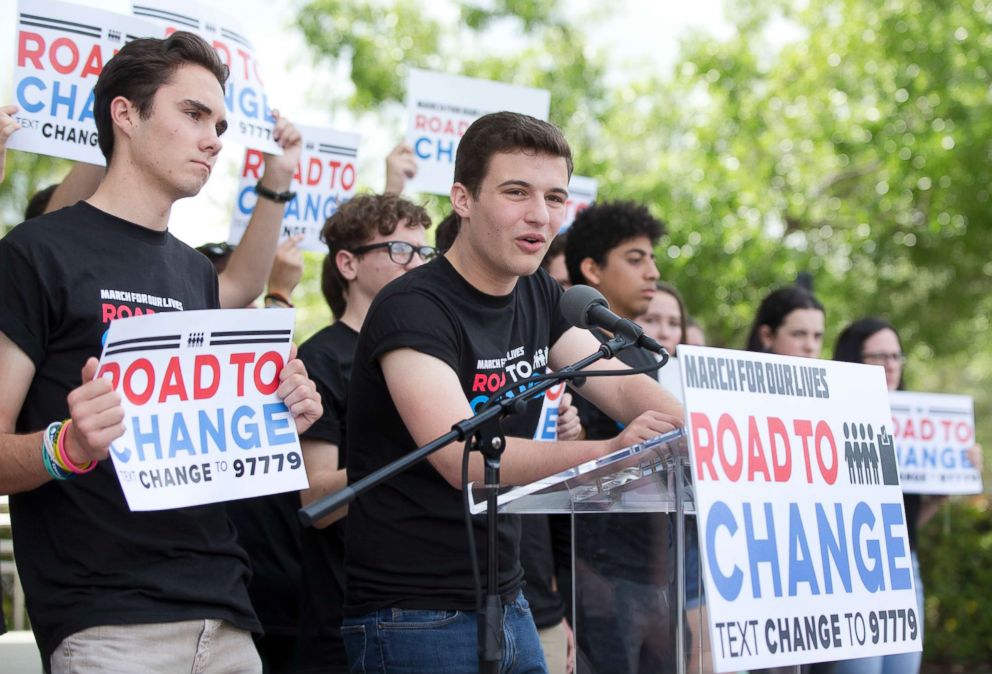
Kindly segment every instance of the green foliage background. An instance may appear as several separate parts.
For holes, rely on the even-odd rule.
[[[992,0],[736,0],[725,10],[736,29],[728,40],[697,33],[684,38],[673,73],[659,73],[647,62],[614,83],[606,55],[589,48],[587,32],[614,7],[610,3],[582,17],[560,0],[500,0],[455,3],[456,12],[445,18],[413,0],[308,0],[300,4],[294,27],[304,35],[318,68],[343,68],[351,74],[347,107],[356,114],[379,115],[403,102],[407,68],[418,67],[547,88],[552,94],[551,118],[565,130],[575,153],[576,173],[598,178],[600,198],[641,200],[668,224],[669,234],[657,251],[663,278],[679,287],[714,345],[741,348],[757,302],[772,288],[791,282],[798,271],[810,271],[828,314],[827,358],[837,332],[852,319],[871,314],[884,315],[898,326],[908,355],[907,378],[910,389],[973,394],[981,439],[992,437],[992,350],[989,338],[992,280],[990,211],[992,179]],[[992,582],[987,500],[979,498],[960,503],[923,532],[920,543],[928,589],[926,658],[941,662],[992,661],[992,628],[982,604]],[[32,190],[65,168],[56,161],[13,153],[12,179],[0,186],[0,211],[8,227]],[[325,324],[329,316],[319,292],[319,259],[310,256],[300,295],[301,339]],[[785,23],[799,37],[782,42],[776,32]],[[431,199],[430,208],[438,217],[446,211],[444,199]]]

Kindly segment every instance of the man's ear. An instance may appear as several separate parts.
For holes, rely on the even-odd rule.
[[[339,250],[335,255],[335,263],[339,272],[343,278],[349,282],[353,282],[357,277],[357,256],[349,251],[345,250]]]
[[[601,267],[592,257],[585,257],[580,263],[580,270],[585,280],[586,285],[597,286],[601,283]]]
[[[132,102],[123,96],[117,96],[111,101],[109,109],[110,116],[113,126],[117,128],[128,137],[131,137],[138,122],[139,114],[137,107],[132,104]]]
[[[461,218],[466,218],[469,214],[469,208],[470,202],[473,198],[470,190],[462,183],[455,182],[451,188],[450,197],[452,208]]]

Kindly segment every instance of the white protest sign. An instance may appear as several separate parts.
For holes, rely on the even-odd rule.
[[[99,165],[106,164],[99,146],[94,116],[93,88],[104,65],[128,41],[141,37],[163,37],[165,31],[152,23],[130,16],[52,0],[32,0],[19,3],[14,75],[15,102],[20,109],[15,118],[22,128],[11,136],[8,142],[10,148]]]
[[[884,374],[880,367],[679,345],[677,358],[681,367],[700,542],[715,670],[725,672],[921,650],[922,617],[918,610]],[[856,451],[863,459],[856,463],[851,457]]]
[[[325,128],[296,125],[303,137],[303,151],[290,190],[296,192],[296,196],[286,204],[280,236],[280,240],[302,233],[305,238],[298,246],[302,249],[327,253],[328,247],[320,240],[320,233],[327,218],[334,214],[339,206],[353,197],[357,186],[356,160],[360,135]],[[250,148],[246,153],[240,173],[240,183],[228,240],[231,244],[237,244],[243,235],[253,212],[257,199],[254,188],[264,173],[264,153]]]
[[[132,13],[166,28],[166,35],[181,30],[195,33],[210,43],[231,72],[225,86],[225,99],[229,126],[223,139],[274,154],[281,154],[281,149],[272,138],[274,122],[262,82],[259,64],[254,47],[233,16],[190,0],[132,0]]]
[[[902,490],[907,493],[953,495],[960,494],[977,494],[982,492],[982,480],[980,472],[968,459],[967,452],[975,443],[974,401],[970,396],[891,391],[890,401]]]
[[[596,199],[598,184],[595,179],[573,174],[568,185],[569,195],[566,205],[566,213],[565,220],[560,232],[565,232],[571,225],[580,212],[591,205]]]
[[[448,195],[453,182],[453,174],[456,151],[461,137],[473,121],[486,114],[499,111],[509,111],[527,114],[543,120],[547,119],[550,106],[550,93],[544,90],[479,79],[448,75],[411,68],[407,85],[407,106],[408,122],[407,139],[417,158],[417,174],[407,185],[408,190]]]
[[[98,374],[108,378],[120,394],[125,412],[125,434],[111,445],[111,456],[130,509],[134,511],[170,509],[307,488],[307,481],[294,420],[277,393],[280,373],[290,351],[295,313],[289,308],[166,312],[113,321],[107,333]]]
[[[562,381],[546,391],[542,398],[542,407],[533,439],[543,441],[554,441],[558,439],[558,421],[561,399],[566,389],[566,382]]]

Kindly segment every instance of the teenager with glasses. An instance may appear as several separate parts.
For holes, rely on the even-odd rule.
[[[869,317],[858,320],[846,327],[839,336],[835,347],[834,360],[839,361],[879,365],[885,368],[887,388],[891,390],[903,390],[903,367],[906,361],[898,334],[893,326],[885,319]],[[921,665],[922,652],[905,653],[816,664],[813,669],[814,674],[918,674]],[[904,500],[919,614],[924,616],[924,596],[917,555],[918,529],[931,519],[948,497],[904,493]],[[969,460],[980,470],[983,462],[981,447],[976,445],[969,450]]]
[[[355,255],[363,255],[378,250],[387,250],[389,257],[395,264],[402,266],[409,265],[416,253],[422,262],[426,262],[436,257],[437,251],[433,246],[425,245],[414,245],[406,241],[384,241],[364,245],[353,248],[348,251]]]

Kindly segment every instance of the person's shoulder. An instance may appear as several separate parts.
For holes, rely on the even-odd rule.
[[[29,244],[36,242],[51,241],[51,237],[66,232],[72,233],[79,226],[79,222],[84,218],[83,209],[79,203],[23,221],[10,230],[3,240],[10,243]]]
[[[299,348],[299,357],[305,361],[309,358],[319,358],[323,357],[338,358],[347,354],[342,352],[349,350],[353,350],[358,338],[358,333],[344,323],[338,320],[315,333],[302,343]]]

